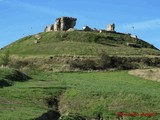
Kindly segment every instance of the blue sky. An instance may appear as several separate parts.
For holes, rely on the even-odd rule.
[[[121,32],[127,33],[131,33],[136,35],[140,38],[152,44],[160,49],[160,10],[159,8],[160,4],[160,0],[133,0],[135,1],[127,0],[0,0],[0,47],[1,48],[25,36],[38,33],[43,31],[46,25],[54,24],[56,18],[62,16],[69,16],[78,18],[75,28],[80,29],[84,26],[87,25],[93,28],[102,29],[106,29],[107,24],[115,23],[116,27],[116,31]]]

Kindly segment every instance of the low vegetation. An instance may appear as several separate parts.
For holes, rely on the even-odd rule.
[[[7,66],[9,64],[10,60],[10,55],[9,51],[6,51],[2,54],[0,54],[1,55],[0,58],[0,66]]]
[[[16,81],[21,82],[26,81],[32,78],[23,73],[17,70],[6,68],[0,68],[0,87],[10,86],[13,85],[14,82]]]
[[[128,75],[127,71],[105,72],[89,72],[64,73],[42,72],[30,71],[29,75],[30,75],[33,79],[23,83],[16,82],[14,86],[0,89],[0,94],[1,98],[0,103],[0,108],[2,111],[0,113],[2,119],[13,120],[22,119],[20,120],[27,119],[25,120],[37,118],[53,108],[46,105],[46,100],[55,101],[48,98],[54,98],[58,96],[58,109],[61,114],[62,120],[74,120],[74,118],[80,119],[95,119],[99,117],[104,119],[113,120],[117,119],[117,113],[122,112],[129,113],[136,112],[140,114],[143,112],[147,113],[152,112],[159,113],[160,91],[159,83]],[[136,116],[138,117],[123,117],[123,119],[130,120],[130,119],[139,120],[139,119],[144,120],[148,119],[149,120],[157,119],[160,117],[158,113],[156,116],[148,117]]]
[[[11,55],[16,54],[16,55],[27,56],[46,56],[50,55],[55,56],[60,55],[75,56],[73,55],[82,56],[97,56],[103,51],[107,52],[110,55],[119,55],[128,56],[137,55],[135,56],[144,55],[160,55],[160,51],[156,49],[153,45],[151,45],[148,43],[139,39],[135,39],[130,37],[131,36],[126,34],[110,33],[106,33],[90,32],[78,31],[75,31],[71,32],[55,32],[43,33],[39,33],[40,38],[40,42],[35,44],[34,41],[38,39],[34,35],[23,38],[6,47],[2,50],[2,52],[8,50],[9,50]],[[126,45],[126,43],[131,43],[141,45],[141,48],[131,47]]]
[[[130,71],[128,75],[128,71],[129,69],[160,67],[160,51],[152,45],[140,39],[131,38],[129,34],[116,33],[112,32],[103,33],[95,32],[74,31],[72,32],[57,32],[39,33],[38,38],[34,35],[28,36],[17,41],[7,46],[0,51],[0,64],[3,68],[0,68],[0,119],[5,120],[39,120],[44,118],[60,120],[122,120],[158,120],[160,117],[160,83],[158,82],[159,78],[159,69],[141,70]],[[128,113],[132,113],[136,112],[138,116],[118,116],[119,112]],[[146,116],[150,113],[154,113],[154,116]],[[145,80],[147,79],[152,79],[157,81]],[[140,73],[135,77],[135,73]]]
[[[134,69],[143,68],[147,66],[153,67],[153,66],[157,67],[160,66],[160,58],[156,57],[152,58],[144,57],[124,57],[110,56],[108,55],[104,52],[102,52],[99,57],[100,58],[94,59],[88,59],[82,60],[78,59],[76,60],[72,60],[70,63],[70,67],[73,69],[77,69],[75,68],[82,70],[107,70],[111,69],[118,70],[125,70]]]
[[[160,73],[160,69],[158,68],[153,68],[151,69],[143,69],[133,70],[129,72],[129,74],[137,76],[144,78],[148,80],[151,80],[160,82],[160,75],[159,77]]]

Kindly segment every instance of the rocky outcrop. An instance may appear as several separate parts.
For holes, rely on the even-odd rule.
[[[61,18],[57,18],[54,24],[50,25],[51,26],[46,26],[45,31],[44,29],[45,32],[56,31],[66,31],[70,29],[70,28],[74,28],[75,24],[76,26],[76,21],[77,19],[76,18],[68,17],[59,17]]]
[[[114,24],[109,24],[107,27],[107,31],[110,31],[115,32],[115,24],[113,23]]]

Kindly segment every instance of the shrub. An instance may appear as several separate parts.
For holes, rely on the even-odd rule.
[[[0,80],[0,88],[7,86],[11,86],[13,83],[13,82],[5,79],[4,80]]]
[[[26,80],[32,79],[32,78],[25,74],[17,70],[15,70],[12,74],[5,76],[5,79],[12,81],[16,81],[21,82],[28,81]]]
[[[111,57],[104,52],[103,51],[100,55],[100,59],[99,64],[101,69],[105,69],[110,68],[110,67],[112,63]]]
[[[154,61],[155,59],[154,63],[155,61],[155,66],[159,66],[160,68],[160,58],[155,58]]]
[[[103,51],[100,55],[100,59],[97,61],[89,59],[85,60],[79,60],[73,61],[70,63],[70,67],[73,68],[78,68],[82,70],[104,70],[114,68],[114,69],[123,70],[135,69],[139,68],[138,61],[140,60],[135,58],[134,59],[132,58],[123,57],[111,56],[108,55],[104,52]]]
[[[29,63],[28,61],[24,61],[18,60],[19,61],[15,61],[11,63],[10,62],[10,67],[18,69],[26,66],[30,64]]]
[[[70,67],[73,68],[78,68],[82,70],[92,70],[96,69],[96,64],[94,60],[86,59],[88,60],[79,60],[73,61],[70,63]]]
[[[149,66],[151,65],[151,61],[150,58],[144,57],[141,59],[141,62]]]
[[[138,64],[132,62],[134,62],[134,58],[133,61],[131,58],[119,57],[115,56],[111,57],[107,55],[107,54],[103,52],[100,56],[101,60],[100,58],[100,68],[105,69],[114,68],[118,68],[116,69],[122,70],[135,69],[139,67]]]
[[[153,58],[143,57],[141,60],[141,62],[149,66],[160,66],[160,58]]]
[[[10,60],[10,55],[9,51],[6,51],[5,53],[0,56],[0,65],[8,66],[7,65],[9,64]]]
[[[121,70],[126,70],[135,69],[139,68],[139,65],[135,63],[131,62],[133,63],[127,62],[126,62],[122,64],[117,68]]]

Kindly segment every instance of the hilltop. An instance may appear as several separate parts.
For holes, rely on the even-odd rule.
[[[137,55],[160,55],[160,51],[154,47],[154,46],[142,40],[133,38],[128,34],[124,34],[113,32],[109,32],[103,33],[87,31],[58,31],[56,32],[48,32],[40,33],[36,35],[31,35],[23,38],[5,47],[2,51],[6,51],[6,50],[10,51],[11,54],[22,55],[22,56],[29,55],[54,55],[52,56],[61,55],[59,56],[64,55],[73,56],[73,55],[80,56],[86,56],[90,55],[91,56],[97,56],[100,52],[104,51],[108,53],[110,55],[120,55],[124,56]],[[35,41],[39,41],[40,42],[35,42]],[[38,35],[38,40],[37,38]]]
[[[96,28],[92,29],[88,26],[84,26],[82,30],[77,30],[73,27],[76,25],[77,18],[69,17],[61,17],[56,19],[55,23],[45,27],[45,28],[44,32],[22,38],[11,44],[5,47],[5,49],[1,51],[8,51],[13,55],[19,55],[26,56],[24,55],[35,56],[45,56],[49,55],[56,56],[96,56],[102,52],[108,52],[106,53],[110,55],[123,56],[136,56],[141,55],[139,56],[145,55],[149,56],[150,55],[159,56],[160,52],[157,48],[134,35],[130,34],[126,34],[118,32],[115,31],[115,27],[116,27],[114,23],[108,25],[106,30],[97,30]]]
[[[130,65],[134,67],[127,67],[127,69],[132,68],[143,68],[147,65],[148,66],[158,66],[160,65],[159,61],[160,51],[152,45],[140,39],[131,37],[131,34],[126,34],[114,32],[104,31],[106,32],[90,31],[83,31],[77,30],[79,31],[55,31],[38,33],[38,34],[25,37],[7,46],[2,50],[1,49],[1,54],[6,53],[8,50],[12,59],[9,65],[17,68],[21,68],[28,67],[32,69],[46,70],[57,71],[71,71],[70,66],[79,66],[78,64],[83,65],[81,66],[86,66],[84,62],[89,62],[87,61],[82,61],[87,59],[94,60],[88,63],[90,67],[84,69],[104,69],[100,64],[98,59],[101,54],[104,53],[110,56],[115,56],[124,58],[125,59],[114,58],[116,59],[111,61],[119,61],[111,64],[116,64],[116,69],[118,64],[126,64],[125,66],[131,66],[126,63],[128,62],[131,63],[136,62],[136,65]],[[75,60],[79,60],[84,63],[78,62],[73,65],[72,64]],[[114,66],[109,66],[112,67]]]

